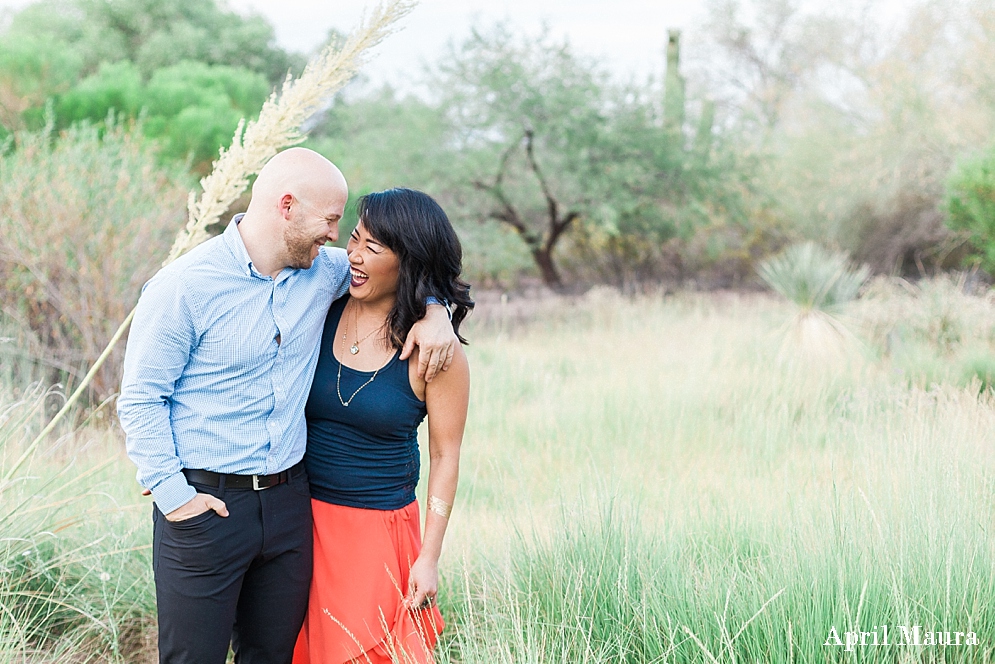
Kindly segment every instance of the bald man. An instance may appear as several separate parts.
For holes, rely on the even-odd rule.
[[[289,664],[306,609],[312,562],[312,529],[308,481],[302,463],[306,438],[304,409],[317,359],[325,316],[331,302],[348,291],[350,276],[345,251],[323,245],[336,239],[348,192],[344,176],[330,161],[311,151],[296,147],[278,154],[259,173],[246,214],[236,216],[224,231],[158,272],[144,287],[128,339],[118,412],[139,482],[153,494],[153,564],[158,606],[160,662],[171,664],[224,664],[230,643],[240,664]],[[411,331],[401,357],[420,347],[427,379],[449,362],[456,342],[445,308],[435,303]]]

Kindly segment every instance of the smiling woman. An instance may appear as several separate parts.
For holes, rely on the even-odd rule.
[[[396,254],[388,249],[378,240],[369,233],[361,218],[359,223],[352,233],[347,246],[351,272],[351,282],[350,295],[361,299],[375,297],[377,292],[364,291],[362,287],[370,281],[370,273],[374,274],[373,284],[389,284],[393,289],[384,295],[396,295],[397,274],[399,262]]]
[[[431,293],[453,304],[453,323],[458,335],[460,325],[474,305],[469,296],[470,286],[459,277],[462,271],[462,246],[445,213],[432,198],[420,192],[404,189],[393,189],[365,196],[356,204],[360,223],[349,244],[356,250],[350,253],[350,265],[363,265],[368,269],[387,267],[378,261],[386,249],[394,254],[398,262],[394,303],[387,316],[391,340],[394,345],[399,345],[410,326],[423,315],[425,297]],[[359,298],[363,293],[350,291],[350,295]]]
[[[409,661],[425,664],[433,661],[431,652],[444,623],[434,601],[439,589],[438,563],[457,484],[460,449],[469,399],[469,369],[465,354],[459,348],[450,369],[428,382],[418,375],[418,354],[402,362],[401,349],[412,324],[424,314],[426,294],[441,296],[453,304],[453,326],[456,333],[472,305],[467,284],[460,279],[462,248],[445,212],[428,196],[412,190],[395,189],[362,197],[357,205],[360,220],[347,245],[351,276],[349,295],[333,304],[326,318],[318,363],[306,408],[308,440],[305,462],[310,480],[314,521],[315,561],[308,616],[297,647],[294,663],[362,661],[374,662]],[[428,509],[423,546],[415,488],[419,481],[420,463],[417,429],[427,414],[429,433]]]

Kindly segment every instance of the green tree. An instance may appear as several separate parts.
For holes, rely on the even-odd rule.
[[[100,122],[113,111],[119,116],[134,118],[143,113],[145,134],[160,141],[163,156],[181,160],[190,158],[197,169],[208,165],[220,146],[228,144],[239,119],[255,115],[269,93],[269,85],[263,76],[247,69],[185,61],[155,71],[147,83],[143,83],[138,67],[129,61],[101,65],[97,73],[82,80],[71,90],[59,98],[56,108],[59,125],[66,126],[84,120]]]
[[[72,123],[84,120],[101,121],[112,111],[124,116],[136,116],[142,107],[145,88],[140,72],[133,63],[126,61],[102,64],[96,73],[81,80],[74,87],[59,98],[55,106],[57,116],[60,124],[67,126]]]
[[[988,150],[984,154],[963,160],[954,169],[947,184],[947,198],[948,224],[950,228],[963,234],[974,251],[972,259],[990,274],[995,274],[995,150]]]
[[[489,219],[508,225],[522,239],[547,285],[557,289],[564,284],[553,253],[561,239],[604,195],[595,172],[600,165],[597,157],[607,123],[603,74],[574,56],[568,45],[555,43],[545,34],[538,39],[518,38],[505,26],[499,26],[489,33],[476,32],[439,67],[439,87],[443,92],[441,107],[446,109],[455,145],[461,184],[468,187],[466,202],[481,220]]]
[[[274,86],[303,65],[304,56],[288,53],[277,47],[272,26],[262,16],[234,14],[214,0],[41,0],[15,13],[0,35],[0,136],[26,128],[38,130],[45,124],[45,103],[52,99],[59,128],[81,121],[101,123],[112,110],[118,117],[135,118],[145,113],[144,131],[162,142],[161,157],[192,160],[195,170],[205,170],[221,145],[227,144],[239,119],[254,115]]]
[[[0,35],[0,129],[4,128],[8,131],[16,131],[23,128],[22,115],[26,110],[43,105],[46,99],[68,89],[75,81],[82,64],[80,56],[65,44],[39,37]]]
[[[102,63],[126,60],[135,64],[146,80],[156,70],[188,60],[194,60],[208,64],[241,67],[263,74],[272,85],[280,83],[290,70],[298,71],[304,64],[303,56],[286,52],[276,45],[274,29],[265,18],[257,14],[245,16],[228,10],[214,0],[42,0],[28,6],[13,16],[8,33],[16,38],[33,37],[69,46],[82,59],[83,75],[96,73]]]
[[[658,91],[615,85],[601,68],[574,55],[568,44],[554,41],[547,35],[518,37],[501,24],[488,33],[476,31],[440,65],[436,80],[450,128],[454,183],[462,185],[464,214],[501,223],[514,230],[525,244],[546,285],[557,289],[565,285],[556,253],[567,236],[591,249],[632,254],[637,247],[656,246],[677,234],[694,217],[709,213],[706,204],[713,190],[711,109],[702,114],[705,122],[696,145],[685,136],[683,81],[676,72],[676,35],[672,35],[672,71],[668,78],[672,97],[665,112],[659,111]]]
[[[192,155],[195,163],[204,164],[217,156],[219,146],[229,144],[235,127],[242,117],[255,117],[269,93],[269,86],[262,76],[247,69],[187,61],[155,71],[146,87],[144,99],[147,115],[144,123],[147,135],[163,139],[165,155],[180,159]]]

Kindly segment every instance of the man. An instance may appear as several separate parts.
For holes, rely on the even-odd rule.
[[[312,562],[310,498],[302,460],[306,438],[304,408],[317,359],[324,318],[331,302],[348,290],[350,276],[345,251],[322,246],[336,239],[348,192],[344,176],[330,161],[309,150],[294,148],[276,155],[259,173],[246,214],[234,218],[223,234],[206,242],[158,272],[144,287],[128,340],[118,412],[140,483],[153,494],[153,563],[158,606],[160,662],[171,664],[224,664],[230,641],[240,664],[288,664],[305,613]],[[409,335],[402,359],[418,344],[426,360],[426,380],[448,365],[456,342],[445,308],[434,303]]]

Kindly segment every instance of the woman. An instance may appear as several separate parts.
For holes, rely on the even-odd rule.
[[[417,375],[417,352],[406,363],[397,359],[407,332],[423,313],[427,295],[449,301],[455,333],[473,305],[467,284],[460,279],[462,252],[458,238],[442,209],[427,195],[412,190],[394,189],[365,196],[358,202],[359,223],[346,246],[352,273],[349,295],[332,304],[326,319],[318,365],[307,405],[308,442],[305,460],[310,479],[314,524],[314,569],[308,613],[294,656],[294,664],[335,664],[352,661],[432,663],[431,653],[443,624],[435,599],[438,588],[438,560],[457,486],[459,454],[468,405],[469,369],[463,349],[458,347],[451,366],[428,384]],[[419,508],[414,491],[419,478],[418,425],[427,414],[430,460],[424,544],[420,537]]]

